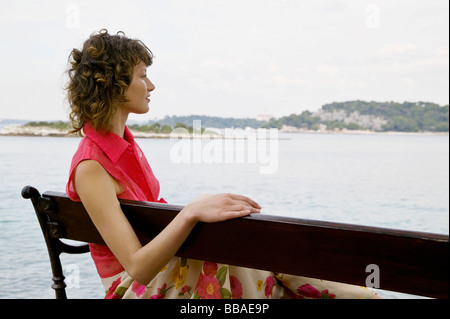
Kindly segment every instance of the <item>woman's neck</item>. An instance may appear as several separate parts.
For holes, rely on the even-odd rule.
[[[120,110],[118,110],[114,116],[112,123],[111,132],[112,132],[123,138],[124,138],[124,133],[126,122],[128,118],[128,113],[124,111]]]

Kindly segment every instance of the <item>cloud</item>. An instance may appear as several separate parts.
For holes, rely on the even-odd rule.
[[[449,55],[449,49],[448,45],[447,47],[440,46],[442,47],[440,47],[436,49],[435,49],[433,53],[438,56],[445,57],[448,59]]]
[[[323,12],[327,12],[334,13],[340,11],[347,10],[348,6],[342,1],[338,0],[322,0],[320,1],[314,1],[314,3],[317,3],[319,10]]]
[[[328,77],[334,77],[338,76],[340,72],[340,68],[337,66],[335,65],[323,64],[316,67],[316,70],[319,74],[324,75]]]
[[[279,73],[273,76],[273,81],[275,85],[279,85],[285,87],[299,87],[303,85],[304,81],[298,77],[290,77],[284,74]]]
[[[5,29],[0,46],[2,75],[0,93],[4,98],[0,112],[2,118],[26,116],[36,120],[67,119],[65,114],[60,116],[64,94],[60,84],[70,50],[79,46],[93,32],[105,27],[112,33],[122,29],[128,36],[139,38],[150,47],[156,58],[148,72],[157,87],[152,101],[151,112],[142,119],[177,114],[200,113],[210,115],[224,114],[237,117],[257,115],[266,107],[277,112],[276,116],[302,111],[299,107],[313,111],[329,101],[369,97],[375,100],[412,100],[417,97],[441,104],[448,104],[448,1],[438,0],[384,0],[368,1],[380,7],[381,28],[369,29],[365,23],[368,16],[366,1],[344,0],[303,1],[297,0],[229,0],[225,1],[191,0],[120,1],[42,0],[18,1],[0,1],[0,28]],[[26,102],[20,99],[24,91],[34,99]]]
[[[413,43],[405,42],[400,42],[396,43],[393,43],[385,45],[377,49],[374,54],[377,56],[380,56],[385,57],[399,55],[416,50],[417,49],[417,45]]]

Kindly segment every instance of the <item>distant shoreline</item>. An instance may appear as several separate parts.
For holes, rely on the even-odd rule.
[[[349,130],[345,129],[341,130],[308,130],[300,129],[294,130],[279,130],[278,133],[289,134],[337,134],[360,135],[413,135],[422,136],[426,135],[441,136],[449,136],[449,132],[409,132],[393,131],[381,132],[365,130]],[[19,125],[13,125],[9,126],[6,126],[0,129],[0,136],[44,137],[78,137],[77,135],[69,134],[68,131],[45,127],[31,127]],[[165,133],[143,132],[131,130],[135,138],[171,139],[171,133]],[[214,134],[193,134],[189,135],[179,135],[178,138],[199,138],[212,139],[229,138],[229,136]]]

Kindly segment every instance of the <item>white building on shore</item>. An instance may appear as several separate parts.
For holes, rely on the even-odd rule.
[[[274,116],[270,114],[258,114],[256,118],[259,121],[263,121],[267,122],[271,119],[275,117]]]

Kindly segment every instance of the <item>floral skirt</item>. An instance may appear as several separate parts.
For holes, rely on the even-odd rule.
[[[133,299],[262,299],[280,299],[284,298],[293,299],[365,299],[373,297],[377,294],[367,288],[322,280],[234,266],[183,258],[174,257],[147,286],[142,285],[133,280],[125,271],[112,277],[101,279],[106,291],[105,299],[118,299],[122,298]]]

